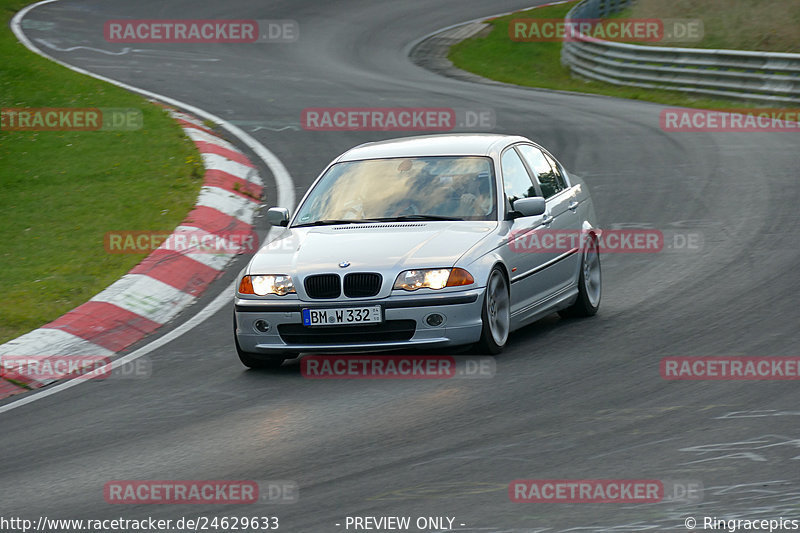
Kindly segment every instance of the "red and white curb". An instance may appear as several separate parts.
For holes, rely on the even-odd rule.
[[[0,346],[0,367],[5,357],[33,356],[40,364],[50,357],[60,360],[70,357],[110,356],[140,340],[174,318],[184,309],[195,301],[237,254],[233,253],[213,253],[169,249],[162,245],[124,276],[88,301],[50,323]],[[201,152],[205,168],[204,183],[195,206],[172,235],[180,233],[226,235],[251,231],[263,188],[261,179],[255,167],[243,153],[208,129],[196,118],[171,108],[167,108]],[[17,368],[6,368],[0,381],[0,399],[48,384],[53,380],[38,380]]]

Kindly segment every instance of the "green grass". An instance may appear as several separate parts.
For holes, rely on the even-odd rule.
[[[202,184],[203,166],[195,146],[162,109],[129,92],[69,70],[32,53],[19,44],[7,24],[15,12],[30,2],[25,0],[1,0],[0,5],[0,107],[117,107],[141,109],[144,127],[135,131],[44,131],[34,132],[0,131],[0,321],[0,343],[41,326],[82,303],[112,283],[139,262],[145,256],[107,254],[102,243],[105,232],[117,230],[171,230],[183,219],[194,204]]]
[[[749,50],[777,52],[800,53],[800,3],[796,0],[674,0],[667,2],[663,0],[638,0],[632,7],[620,15],[624,17],[674,19],[687,18],[703,20],[704,32],[702,41],[676,44],[685,47]],[[642,43],[656,45],[660,43]]]
[[[718,109],[734,107],[764,107],[764,104],[752,104],[742,101],[690,95],[676,91],[659,90],[621,86],[595,81],[587,81],[572,77],[568,69],[561,65],[561,42],[519,42],[511,40],[508,31],[510,21],[517,18],[532,18],[547,19],[562,18],[577,2],[570,3],[528,10],[497,18],[489,21],[492,27],[488,35],[479,35],[465,40],[453,46],[448,57],[459,68],[498,81],[525,86],[598,94],[679,106]]]

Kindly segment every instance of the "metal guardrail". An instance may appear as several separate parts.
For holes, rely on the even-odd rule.
[[[561,61],[577,76],[615,84],[657,89],[665,89],[775,103],[800,103],[800,54],[728,50],[646,46],[600,40],[586,35],[576,35],[574,39],[563,43]],[[604,18],[629,6],[633,0],[585,0],[570,10],[565,19],[568,23],[571,19]]]

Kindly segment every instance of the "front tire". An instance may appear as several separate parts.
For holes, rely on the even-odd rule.
[[[249,368],[257,370],[274,370],[279,368],[286,359],[282,356],[266,355],[243,352],[238,346],[238,341],[237,343],[237,352],[240,360],[243,365]]]
[[[559,315],[563,318],[589,317],[595,315],[599,309],[602,292],[602,278],[598,238],[591,234],[582,255],[579,279],[579,293],[575,302],[568,308],[559,311]]]
[[[477,346],[482,353],[487,353],[494,355],[501,353],[506,345],[510,331],[510,294],[508,282],[501,268],[495,267],[490,274],[485,292],[481,315],[483,325],[480,340]]]
[[[236,319],[234,314],[234,340],[237,354],[242,364],[247,367],[253,369],[270,370],[274,370],[280,367],[287,357],[276,355],[269,355],[246,352],[241,349],[236,336]]]

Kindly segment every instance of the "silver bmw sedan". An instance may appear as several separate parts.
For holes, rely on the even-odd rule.
[[[594,316],[601,300],[601,274],[597,224],[590,194],[581,179],[569,174],[548,151],[525,137],[493,134],[446,134],[402,138],[359,145],[336,158],[313,183],[294,214],[279,206],[268,209],[268,221],[282,231],[257,252],[241,274],[234,302],[234,342],[241,362],[252,369],[274,367],[303,352],[339,353],[418,348],[432,351],[447,346],[474,344],[478,353],[499,354],[508,341],[509,333],[555,311],[564,316]]]

